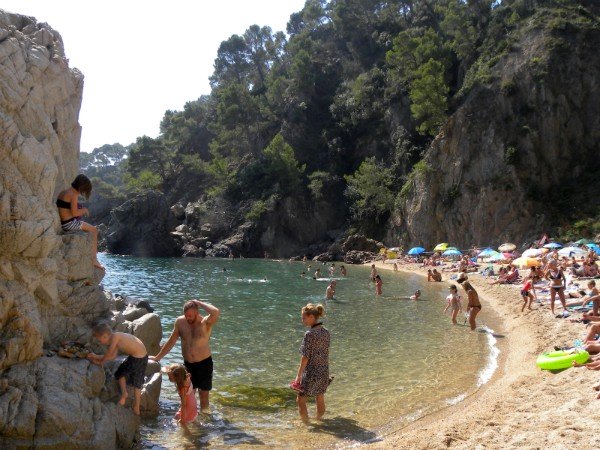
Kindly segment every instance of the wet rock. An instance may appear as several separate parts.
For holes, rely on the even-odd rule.
[[[149,354],[154,355],[158,353],[160,349],[160,342],[162,338],[162,328],[160,318],[157,314],[151,313],[143,316],[131,322],[131,332],[143,342]]]

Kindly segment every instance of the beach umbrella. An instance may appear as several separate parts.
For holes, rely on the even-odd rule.
[[[573,242],[573,244],[578,245],[587,244],[591,244],[595,243],[593,241],[588,239],[582,238],[577,241]]]
[[[502,255],[505,257],[503,258],[509,259],[514,258],[512,257],[516,256],[511,253],[507,252],[503,252]]]
[[[586,253],[585,251],[578,247],[574,247],[570,246],[572,247],[565,247],[559,250],[558,253],[561,256],[568,256],[566,257],[574,256],[578,256],[582,255]]]
[[[480,252],[479,252],[477,256],[482,258],[489,257],[496,255],[498,252],[488,247]]]
[[[592,250],[596,252],[596,253],[600,253],[600,248],[597,244],[593,243],[594,244],[586,244],[587,247]]]
[[[518,267],[524,268],[538,266],[542,264],[536,259],[526,257],[524,256],[521,257],[516,259],[511,263],[514,265]]]
[[[511,252],[515,250],[516,249],[516,245],[511,243],[504,243],[497,249],[500,250],[502,252]]]
[[[560,243],[552,242],[542,246],[545,248],[550,249],[554,249],[563,247]]]
[[[497,253],[486,260],[489,262],[494,262],[506,259],[504,255],[500,253]]]
[[[447,243],[441,243],[437,245],[436,245],[433,250],[436,251],[444,251],[448,249],[449,244]]]
[[[527,249],[529,250],[525,250],[522,255],[524,257],[536,257],[542,254],[543,253],[542,250],[538,249]]]
[[[450,248],[448,249],[442,253],[442,256],[459,256],[463,254],[458,250],[455,248]]]
[[[419,255],[426,251],[425,250],[425,249],[421,247],[414,247],[409,250],[408,255]]]

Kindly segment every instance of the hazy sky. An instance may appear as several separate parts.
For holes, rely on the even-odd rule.
[[[36,17],[39,22],[46,22],[61,34],[70,66],[78,68],[85,76],[83,100],[80,116],[82,129],[81,151],[88,151],[107,143],[129,144],[142,135],[157,136],[161,119],[167,109],[181,110],[186,102],[210,92],[208,77],[212,74],[214,61],[219,44],[233,34],[242,34],[251,24],[268,25],[275,31],[284,31],[290,15],[302,8],[305,0],[145,0],[108,0],[98,1],[74,0],[1,0],[0,9]]]

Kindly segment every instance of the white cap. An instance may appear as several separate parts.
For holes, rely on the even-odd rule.
[[[457,280],[458,283],[461,283],[469,279],[466,273],[465,272],[461,272],[458,277]]]

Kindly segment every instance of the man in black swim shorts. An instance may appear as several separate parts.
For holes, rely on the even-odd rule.
[[[169,339],[162,347],[157,355],[149,358],[159,361],[171,350],[179,338],[181,338],[181,346],[185,367],[191,375],[192,384],[194,388],[199,390],[199,396],[202,411],[207,412],[209,407],[209,392],[212,388],[213,363],[209,343],[213,325],[219,320],[220,310],[207,302],[196,300],[190,300],[184,304],[184,315],[176,318],[174,329]],[[200,314],[199,307],[208,313],[205,317]]]

